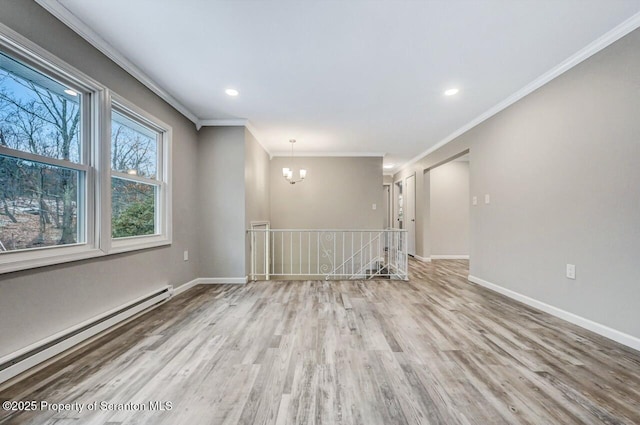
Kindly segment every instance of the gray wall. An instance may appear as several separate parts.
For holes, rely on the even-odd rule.
[[[200,277],[211,278],[237,278],[246,276],[245,255],[245,127],[203,127],[199,132],[197,169],[198,173],[199,197],[196,205],[200,213],[200,238],[199,249],[201,260]]]
[[[429,259],[432,251],[431,222],[431,210],[430,206],[431,192],[431,177],[428,169],[423,172],[416,172],[416,256],[421,257],[424,259]],[[422,188],[418,191],[418,182]],[[418,224],[420,227],[418,231]]]
[[[234,126],[232,127],[203,127],[198,134],[199,149],[197,162],[199,193],[198,208],[200,212],[200,246],[201,260],[200,277],[209,278],[244,278],[248,274],[250,267],[250,247],[246,229],[250,228],[251,221],[270,221],[270,182],[269,156],[249,130],[244,127]]]
[[[245,128],[245,228],[250,230],[252,221],[270,221],[270,159],[268,154],[249,130]],[[245,241],[246,263],[246,270],[247,276],[250,272],[250,243],[248,233]]]
[[[469,161],[453,161],[430,170],[430,203],[431,255],[468,255],[469,249],[470,207],[469,184]]]
[[[314,229],[381,229],[384,219],[382,185],[383,187],[382,157],[295,157],[295,171],[302,167],[308,170],[307,178],[302,183],[291,185],[282,176],[282,167],[291,167],[292,159],[287,157],[276,157],[271,160],[270,174],[271,196],[271,228]],[[376,210],[371,210],[374,203],[378,206]]]
[[[194,204],[199,200],[195,186],[196,134],[194,125],[123,70],[32,1],[17,1],[1,0],[0,5],[0,18],[1,22],[108,87],[128,100],[172,126],[173,130],[173,244],[169,247],[153,249],[13,273],[0,275],[0,356],[5,355],[148,293],[166,284],[177,286],[196,278],[198,266],[197,255],[192,255],[190,261],[183,262],[183,250],[196,250],[198,228]]]
[[[477,277],[636,337],[640,337],[640,286],[637,282],[640,269],[637,257],[640,247],[639,209],[640,205],[640,168],[637,163],[640,152],[640,31],[636,30],[592,57],[423,159],[398,173],[395,177],[430,168],[470,148],[470,193],[479,197],[479,205],[471,208],[471,274]],[[577,280],[565,278],[565,263],[576,264]],[[417,202],[419,211],[423,211],[424,197],[420,196]],[[491,194],[491,204],[484,205],[482,197]],[[417,193],[425,192],[420,178]]]

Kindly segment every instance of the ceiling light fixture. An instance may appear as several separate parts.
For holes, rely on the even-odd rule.
[[[386,164],[388,165],[384,165],[383,168],[386,169],[390,169],[394,168],[395,164]]]
[[[233,97],[238,96],[239,92],[235,89],[226,89],[225,92],[228,95]]]
[[[78,94],[77,92],[71,89],[65,89],[64,92],[69,95],[72,96],[77,96]]]
[[[459,91],[459,89],[457,88],[450,88],[452,89],[447,89],[444,93],[445,96],[452,96],[458,93]]]
[[[283,176],[290,184],[294,184],[300,182],[302,182],[305,178],[307,173],[307,169],[299,169],[299,179],[294,181],[293,176],[293,168],[284,168],[282,170]],[[294,155],[293,151],[296,140],[291,138],[289,141],[291,144],[291,166],[293,167],[294,163]]]

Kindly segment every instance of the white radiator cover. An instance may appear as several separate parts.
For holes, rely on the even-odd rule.
[[[84,341],[105,331],[116,329],[116,325],[151,307],[155,306],[174,295],[173,286],[167,285],[152,292],[94,317],[5,356],[0,359],[0,367],[4,367],[0,372],[0,384],[78,345]]]

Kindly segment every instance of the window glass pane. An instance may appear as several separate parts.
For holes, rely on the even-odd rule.
[[[0,155],[0,251],[4,252],[30,248],[72,244],[80,242],[77,219],[79,200],[78,182],[84,173],[77,171]]]
[[[130,174],[151,178],[156,178],[157,174],[157,147],[158,133],[144,126],[114,110],[112,113],[112,136],[111,159],[111,166],[113,170]]]
[[[80,143],[81,107],[81,94],[28,67],[0,52],[0,145],[22,151],[78,163],[81,157]]]
[[[156,186],[114,177],[112,177],[112,237],[116,238],[125,237],[149,235],[156,234],[157,188]]]

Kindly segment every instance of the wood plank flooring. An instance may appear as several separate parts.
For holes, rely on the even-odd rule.
[[[640,424],[640,353],[467,282],[467,260],[438,260],[428,264],[411,261],[410,281],[345,281],[259,282],[242,285],[199,286],[0,393],[0,400],[26,400],[82,404],[85,410],[10,412],[0,410],[0,424],[274,424],[364,424]],[[152,410],[149,402],[171,402],[171,410]],[[101,409],[100,402],[119,404],[130,410]],[[98,407],[90,412],[87,406],[98,401]]]

